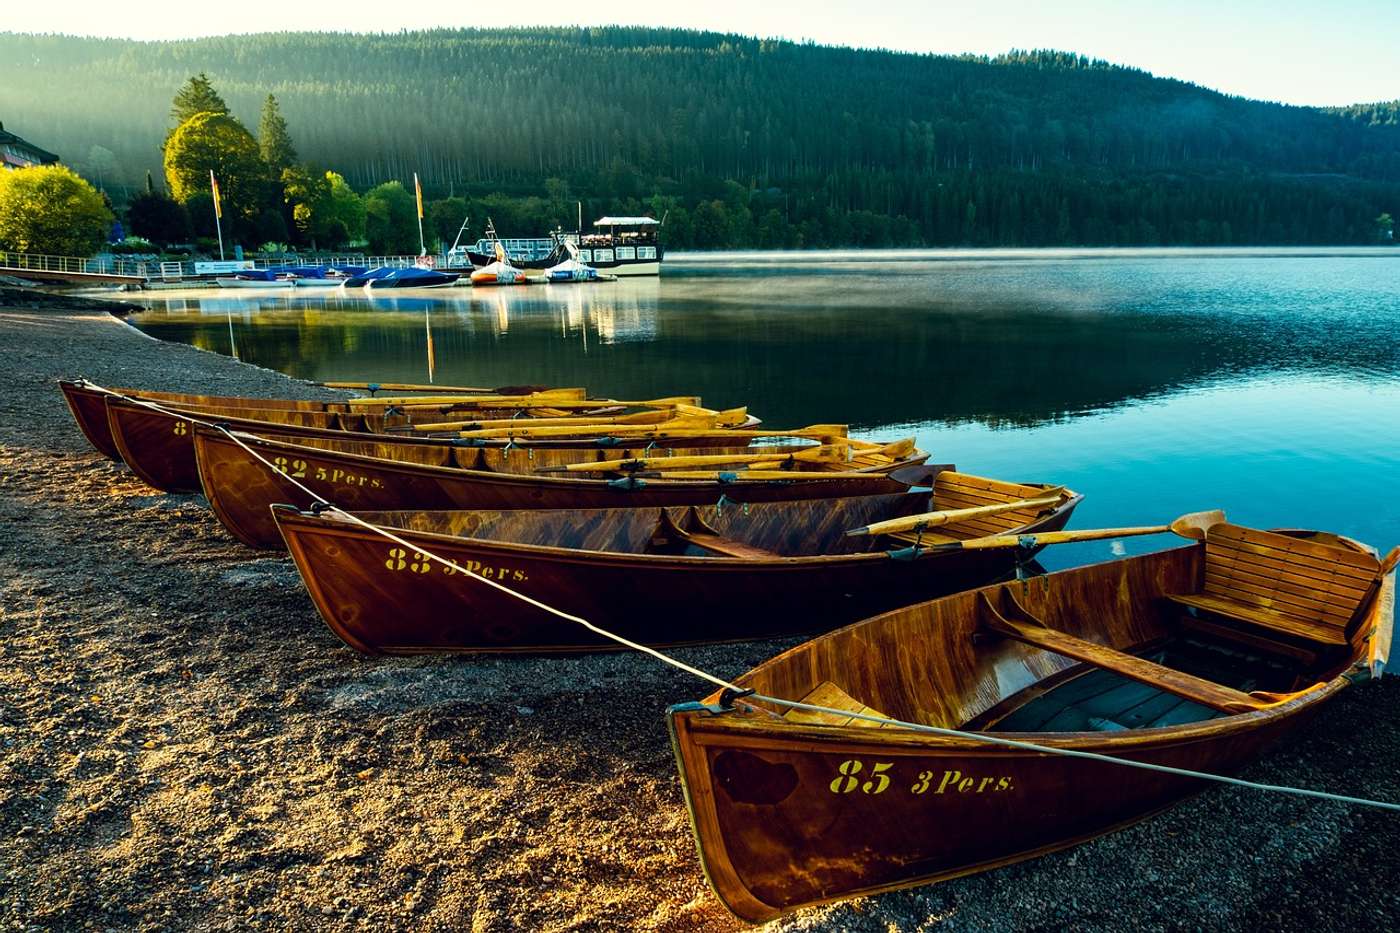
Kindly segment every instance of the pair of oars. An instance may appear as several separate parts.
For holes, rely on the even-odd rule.
[[[474,439],[525,439],[606,437],[653,441],[687,438],[706,438],[721,435],[741,439],[746,443],[754,437],[807,437],[830,438],[845,436],[846,425],[818,425],[794,431],[758,431],[742,427],[748,420],[747,410],[739,407],[705,416],[684,416],[653,424],[601,423],[593,419],[586,424],[533,427],[530,421],[522,419],[507,427],[460,431],[459,437]]]
[[[1184,514],[1169,524],[1164,525],[1054,531],[1031,534],[994,535],[929,545],[928,550],[974,550],[1013,547],[1031,548],[1049,545],[1158,534],[1170,532],[1188,538],[1202,541],[1208,528],[1225,521],[1225,514],[1218,509]],[[1059,489],[1055,495],[971,508],[939,511],[880,522],[846,531],[847,536],[889,534],[921,530],[1020,509],[1048,507],[1059,504],[1065,490]]]
[[[424,408],[445,405],[458,405],[466,407],[551,407],[559,403],[585,400],[587,393],[585,388],[561,388],[529,393],[511,394],[498,393],[471,395],[450,395],[390,396],[354,398],[347,399],[346,404],[358,408],[372,408],[392,405],[396,407],[413,406]]]
[[[438,393],[451,392],[470,394],[484,394],[495,393],[500,390],[492,388],[392,383],[323,381],[313,384],[328,388],[364,391],[434,392]]]
[[[736,453],[626,458],[577,463],[539,468],[537,473],[590,472],[632,472],[645,471],[670,475],[672,471],[714,466],[745,466],[744,474],[810,463],[835,464],[847,462],[856,450],[863,456],[882,455],[893,461],[909,456],[914,450],[914,439],[907,439],[885,445],[877,445],[843,438],[839,443],[818,445],[795,451],[777,451],[741,454]]]
[[[559,412],[561,414],[526,419],[531,426],[579,424],[583,425],[596,424],[659,423],[686,416],[703,417],[715,416],[720,413],[699,407],[697,397],[673,397],[645,400],[624,400],[548,401],[537,406],[518,406],[522,412],[535,411]],[[413,430],[423,432],[473,430],[504,426],[521,421],[519,417],[508,419],[467,419],[448,421],[414,423]],[[517,406],[488,404],[477,406],[438,406],[435,410],[445,413],[468,408],[509,408]],[[631,408],[649,409],[624,415],[604,416],[605,412],[622,410]],[[407,405],[399,408],[410,413],[435,407]],[[587,413],[570,415],[568,411],[583,411]]]

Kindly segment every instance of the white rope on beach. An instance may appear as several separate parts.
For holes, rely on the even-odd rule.
[[[1255,782],[1223,775],[1133,760],[1105,754],[1058,747],[1008,738],[991,733],[970,732],[843,710],[749,692],[724,679],[687,664],[660,651],[606,630],[581,617],[565,612],[461,566],[343,509],[278,468],[224,425],[190,419],[219,431],[277,475],[338,516],[455,571],[559,618],[579,625],[600,636],[637,651],[735,694],[737,700],[749,699],[797,710],[835,715],[937,736],[1055,756],[1090,760],[1113,765],[1230,785],[1253,790],[1290,795],[1398,812],[1400,804],[1303,788]],[[115,396],[139,402],[164,413],[188,417],[186,413],[171,410],[156,403],[113,392]]]

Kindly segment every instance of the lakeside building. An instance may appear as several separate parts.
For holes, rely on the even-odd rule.
[[[5,130],[3,122],[0,122],[0,168],[11,170],[39,165],[55,164],[60,161],[59,156],[38,147],[18,136]]]

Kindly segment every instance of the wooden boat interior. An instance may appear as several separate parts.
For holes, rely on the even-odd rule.
[[[919,514],[938,501],[940,485],[960,489],[970,483],[995,484],[1013,499],[1042,488],[993,481],[945,470],[936,481],[932,498],[927,491],[780,502],[644,509],[626,508],[571,511],[567,521],[552,513],[531,511],[453,511],[362,513],[361,517],[379,524],[454,537],[606,552],[710,558],[774,559],[861,554],[883,555],[891,548],[884,538],[848,537],[846,529],[871,522]],[[1065,492],[1058,505],[1030,513],[1024,521],[1035,521],[1077,500],[1074,494]],[[980,529],[951,526],[958,535],[976,536]]]
[[[1204,540],[1191,546],[995,585],[891,612],[815,639],[775,658],[734,681],[742,689],[840,710],[841,714],[798,711],[743,700],[736,710],[739,721],[783,722],[795,727],[892,728],[851,717],[859,713],[940,727],[1015,733],[1086,733],[1164,727],[1268,710],[1319,689],[1367,656],[1368,641],[1389,638],[1399,547],[1381,561],[1362,545],[1336,535],[1295,530],[1268,532],[1222,523],[1205,530]]]
[[[481,447],[441,443],[425,438],[378,437],[365,433],[326,437],[298,436],[286,438],[278,437],[274,431],[265,431],[265,435],[274,440],[289,441],[297,446],[360,456],[432,466],[527,476],[537,474],[542,468],[644,455],[643,448],[522,446],[503,443]],[[732,446],[706,449],[705,452],[728,452],[743,454],[755,451],[797,451],[807,445]],[[591,478],[579,474],[576,479]]]

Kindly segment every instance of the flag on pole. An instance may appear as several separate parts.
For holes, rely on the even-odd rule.
[[[424,219],[423,196],[418,175],[415,171],[414,176],[418,220]]]
[[[210,170],[211,190],[216,218],[221,218],[221,201],[219,188],[212,169]]]

